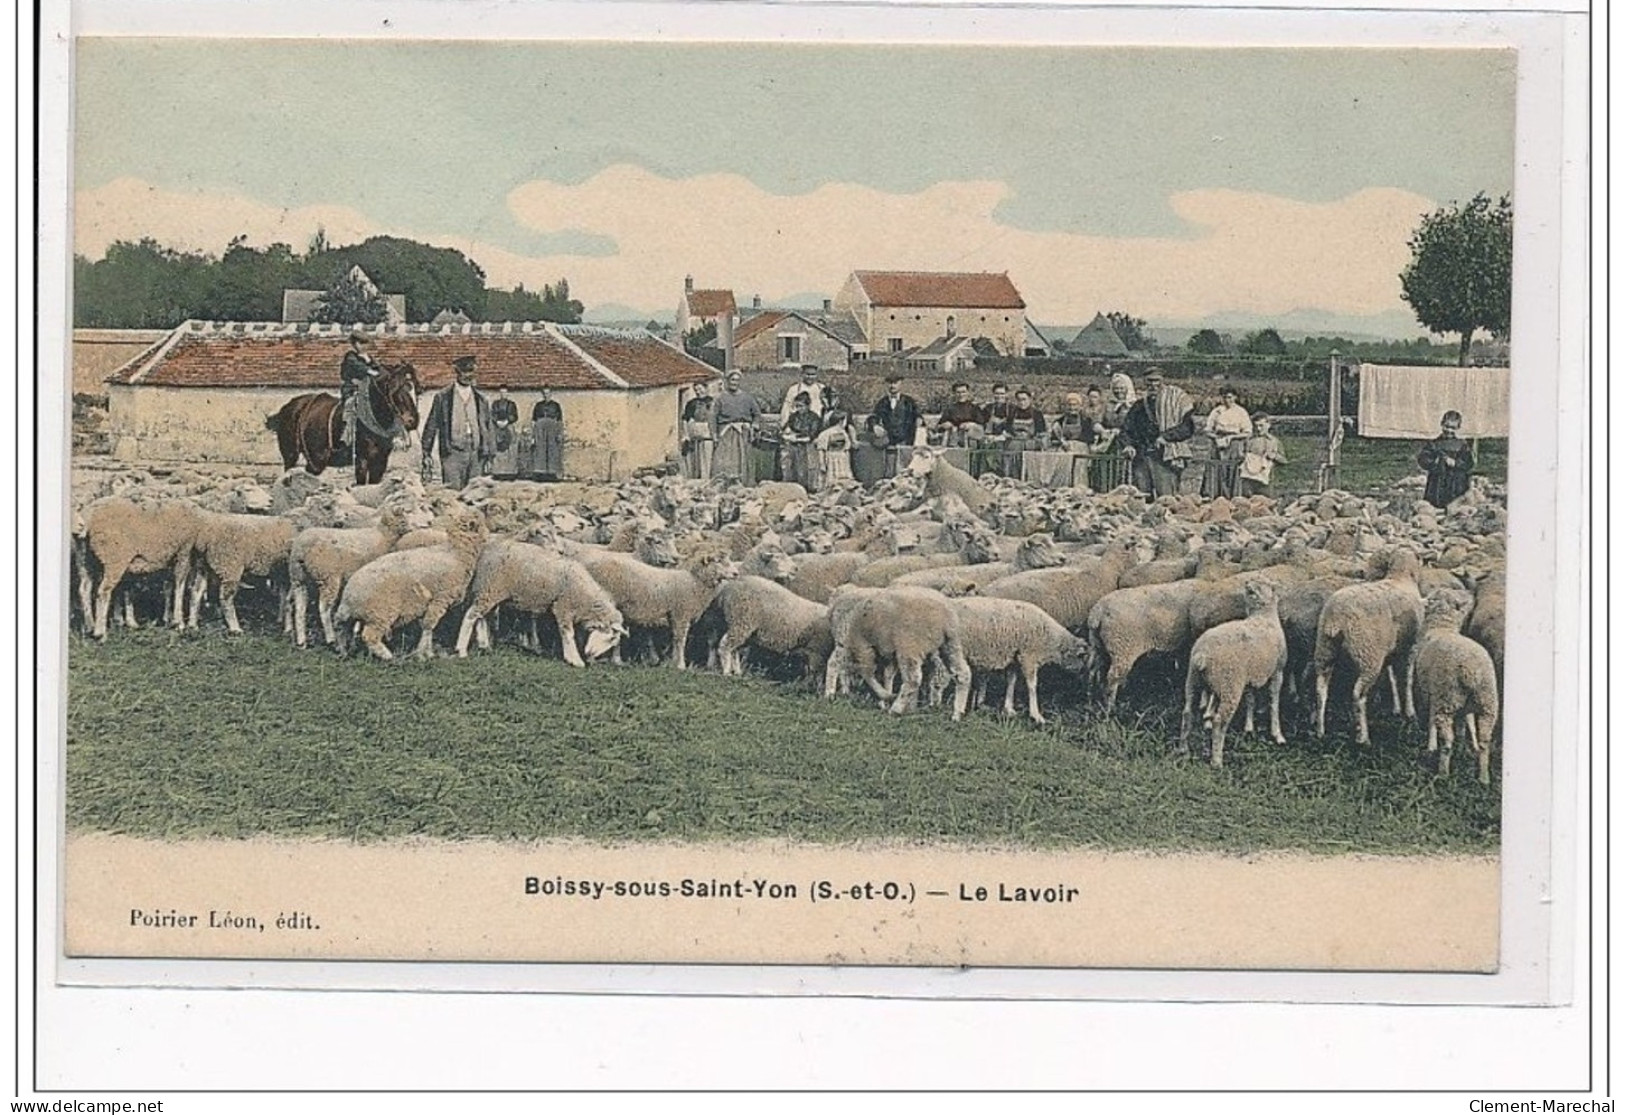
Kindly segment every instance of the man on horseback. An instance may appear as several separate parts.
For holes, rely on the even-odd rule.
[[[344,420],[343,444],[349,446],[353,451],[356,445],[356,392],[380,374],[381,368],[370,351],[370,338],[361,330],[354,330],[349,335],[350,347],[343,357],[340,372],[341,381],[340,394]]]

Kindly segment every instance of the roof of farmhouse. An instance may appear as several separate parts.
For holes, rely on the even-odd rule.
[[[699,317],[710,317],[737,311],[737,306],[734,294],[731,290],[698,289],[686,292],[689,314]]]
[[[453,382],[452,360],[474,355],[481,385],[519,390],[554,389],[635,389],[685,385],[714,379],[715,370],[646,332],[538,323],[407,324],[364,326],[264,323],[215,323],[189,321],[176,328],[165,341],[121,367],[107,381],[114,384],[210,388],[337,388],[340,366],[352,329],[370,334],[374,356],[382,364],[412,363],[424,388],[438,388]]]
[[[1025,304],[1007,273],[898,272],[880,271],[856,271],[855,275],[873,306],[1011,309],[1025,309]]]

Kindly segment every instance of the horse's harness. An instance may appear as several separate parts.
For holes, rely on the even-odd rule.
[[[392,415],[393,421],[387,428],[374,411],[371,399],[371,384],[379,384],[382,391],[381,379],[385,376],[395,374],[396,369],[380,373],[379,377],[368,382],[363,389],[356,390],[353,394],[357,424],[382,440],[393,441],[407,432],[398,412]]]

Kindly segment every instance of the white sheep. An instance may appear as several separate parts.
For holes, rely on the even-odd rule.
[[[100,569],[95,594],[93,636],[105,640],[113,592],[127,573],[149,573],[171,570],[173,597],[165,618],[177,628],[184,626],[186,590],[200,513],[190,502],[176,499],[138,502],[122,497],[112,497],[92,503],[84,512],[85,551]]]
[[[1428,725],[1428,752],[1437,753],[1438,775],[1448,777],[1454,743],[1456,717],[1462,716],[1477,762],[1479,782],[1489,785],[1491,754],[1499,707],[1499,691],[1493,659],[1482,645],[1458,630],[1473,600],[1464,593],[1444,592],[1429,597],[1425,604],[1424,627],[1415,656],[1415,682],[1420,709]]]
[[[805,660],[808,677],[822,676],[833,646],[828,607],[799,597],[781,585],[759,576],[742,575],[725,583],[717,592],[716,605],[721,612],[724,629],[716,650],[723,675],[739,676],[744,672],[744,656],[749,647],[759,647],[781,655],[799,655]]]
[[[981,516],[997,505],[997,498],[964,470],[954,465],[941,452],[922,447],[915,450],[906,469],[907,473],[925,479],[925,493],[928,498],[951,496],[963,501],[973,514]]]
[[[313,582],[317,588],[318,613],[325,641],[336,646],[337,636],[333,613],[348,577],[371,561],[390,552],[395,543],[412,527],[414,520],[392,508],[386,507],[373,526],[346,528],[311,528],[298,532],[289,547],[289,577],[293,606],[295,645],[307,646],[308,583]]]
[[[967,598],[950,601],[958,623],[959,640],[966,660],[972,668],[1008,672],[1004,706],[1005,715],[1014,715],[1014,693],[1018,670],[1027,687],[1029,717],[1040,726],[1046,722],[1041,712],[1038,691],[1038,676],[1041,666],[1053,664],[1082,672],[1088,665],[1088,642],[1072,634],[1037,606],[1020,600]]]
[[[482,647],[490,643],[481,621],[497,606],[507,604],[533,616],[550,612],[558,626],[564,660],[574,668],[586,665],[576,641],[576,624],[580,624],[587,630],[586,657],[595,659],[612,650],[627,633],[623,618],[609,593],[602,588],[582,564],[537,544],[496,538],[487,543],[480,554],[469,589],[470,600],[457,636],[456,653],[465,658],[472,635],[479,627]]]
[[[413,655],[423,658],[432,657],[434,628],[447,611],[465,596],[486,535],[483,522],[473,517],[448,526],[448,544],[383,554],[355,571],[347,580],[333,617],[337,624],[357,623],[362,641],[377,659],[393,659],[385,641],[403,624],[421,620],[421,634]]]
[[[954,720],[961,719],[968,704],[971,673],[960,639],[957,616],[948,598],[928,589],[908,588],[861,589],[843,589],[831,603],[831,629],[835,647],[826,670],[826,694],[832,693],[837,675],[849,665],[894,715],[912,709],[922,683],[925,660],[940,656],[955,683]],[[894,661],[902,681],[895,699],[877,677],[877,667],[886,660]]]
[[[1285,742],[1280,723],[1280,697],[1287,661],[1287,645],[1278,614],[1276,589],[1266,580],[1253,578],[1244,587],[1247,610],[1246,618],[1222,623],[1200,634],[1191,650],[1185,685],[1185,698],[1180,737],[1182,745],[1189,740],[1195,706],[1200,702],[1212,729],[1210,763],[1216,768],[1223,766],[1224,737],[1244,694],[1247,698],[1245,732],[1253,732],[1257,690],[1269,686],[1271,738],[1280,745]]]
[[[1194,579],[1169,583],[1137,586],[1116,590],[1103,595],[1090,611],[1087,623],[1096,673],[1104,667],[1104,705],[1107,716],[1112,714],[1118,693],[1137,662],[1146,654],[1156,651],[1177,655],[1191,645],[1190,604],[1202,584]]]
[[[1075,565],[1027,571],[994,581],[978,590],[983,597],[1023,600],[1037,605],[1064,627],[1076,631],[1085,626],[1096,603],[1109,593],[1116,590],[1124,573],[1134,564],[1135,556],[1127,546],[1114,542],[1100,557],[1079,559]]]
[[[274,577],[285,574],[295,526],[289,519],[279,516],[222,513],[198,511],[192,559],[198,575],[193,586],[189,621],[189,627],[197,628],[201,606],[211,576],[217,584],[217,597],[229,633],[242,634],[234,601],[244,575]],[[279,599],[283,593],[277,585]]]
[[[1403,663],[1406,676],[1403,707],[1405,716],[1414,717],[1414,649],[1421,630],[1424,607],[1417,583],[1419,564],[1413,552],[1401,549],[1382,553],[1383,580],[1350,585],[1333,593],[1326,601],[1318,625],[1314,659],[1317,704],[1316,735],[1324,738],[1326,709],[1332,673],[1339,659],[1348,658],[1357,670],[1352,693],[1357,721],[1357,741],[1363,745],[1370,742],[1367,708],[1369,690],[1386,665],[1395,662]],[[1401,706],[1399,688],[1391,665],[1388,673],[1397,711]]]
[[[737,573],[737,565],[721,555],[707,554],[692,568],[663,568],[650,565],[631,555],[581,546],[571,553],[610,594],[628,626],[667,629],[672,637],[672,664],[678,669],[686,669],[686,644],[689,631],[711,602],[722,582]],[[614,653],[619,663],[622,648],[618,643]]]

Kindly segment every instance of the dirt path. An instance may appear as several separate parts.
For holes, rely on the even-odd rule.
[[[1494,858],[1237,856],[879,846],[822,848],[782,844],[598,846],[572,842],[362,844],[257,840],[166,842],[81,833],[66,844],[67,950],[73,956],[818,963],[1493,971],[1498,959],[1499,863]]]

